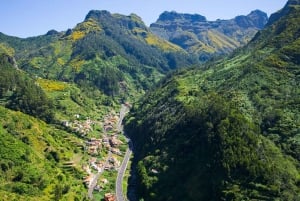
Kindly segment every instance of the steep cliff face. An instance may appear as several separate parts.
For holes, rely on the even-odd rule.
[[[237,16],[236,18],[229,20],[225,20],[207,21],[205,17],[200,15],[182,14],[174,12],[166,12],[162,13],[157,21],[149,26],[151,31],[157,35],[181,47],[190,53],[194,53],[198,55],[201,60],[205,61],[215,55],[227,54],[236,48],[246,44],[255,35],[258,30],[262,29],[267,22],[268,18],[265,12],[256,10],[245,16]]]

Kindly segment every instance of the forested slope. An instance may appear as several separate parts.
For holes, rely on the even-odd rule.
[[[133,107],[132,114],[127,119],[126,132],[131,135],[135,146],[138,176],[139,196],[145,200],[278,200],[300,200],[300,177],[299,173],[300,161],[300,109],[299,105],[300,95],[299,37],[300,1],[292,0],[282,10],[271,16],[267,27],[258,33],[250,43],[227,58],[206,64],[205,67],[179,71],[170,75]]]
[[[92,10],[87,15],[84,21],[78,24],[72,29],[63,32],[49,31],[46,35],[21,39],[0,34],[0,41],[1,43],[14,49],[17,63],[20,68],[33,75],[48,79],[70,82],[74,82],[83,87],[88,85],[99,89],[105,94],[109,96],[119,96],[121,91],[127,90],[125,94],[139,93],[144,90],[148,89],[151,85],[159,80],[164,74],[172,69],[188,66],[197,63],[197,60],[188,54],[181,48],[165,40],[159,38],[152,34],[139,17],[133,14],[129,16],[117,14],[112,14],[107,11],[102,11]]]
[[[83,174],[79,164],[72,167],[68,167],[64,164],[72,160],[74,156],[81,153],[80,140],[72,135],[45,122],[50,123],[54,121],[54,104],[39,86],[25,73],[21,71],[14,65],[14,58],[3,52],[8,52],[2,49],[0,57],[0,96],[1,100],[0,111],[0,173],[0,192],[1,200],[59,200],[63,199],[68,200],[81,200],[85,198],[84,187],[81,181]]]

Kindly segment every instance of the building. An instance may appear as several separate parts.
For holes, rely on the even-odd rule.
[[[105,201],[116,201],[116,199],[115,195],[114,195],[111,193],[106,193],[104,197]]]

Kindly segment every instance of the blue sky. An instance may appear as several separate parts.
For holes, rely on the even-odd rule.
[[[53,29],[59,31],[63,31],[73,27],[78,23],[83,21],[89,10],[107,10],[113,13],[118,13],[126,15],[134,13],[140,16],[147,25],[156,21],[159,15],[164,11],[176,11],[182,13],[200,14],[206,16],[207,20],[224,19],[230,19],[238,15],[247,15],[251,10],[259,9],[265,12],[269,15],[274,12],[282,8],[288,0],[1,0],[0,25],[0,32],[13,36],[24,37],[35,36],[45,34],[48,30]]]

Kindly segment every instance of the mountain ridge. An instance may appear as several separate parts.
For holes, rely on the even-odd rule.
[[[300,141],[299,129],[300,116],[299,103],[300,91],[298,86],[300,82],[299,75],[299,36],[300,2],[297,1],[293,8],[262,30],[258,32],[248,45],[235,51],[232,55],[220,60],[209,62],[205,66],[177,71],[160,82],[158,86],[134,105],[132,113],[127,119],[126,132],[130,134],[135,146],[138,181],[138,190],[140,198],[146,200],[196,200],[296,200],[300,199],[300,171],[299,167]]]
[[[138,88],[142,91],[149,87],[151,82],[155,82],[169,70],[197,63],[196,59],[189,55],[182,48],[153,35],[137,15],[133,14],[126,16],[118,14],[112,14],[107,11],[102,11],[92,10],[87,15],[84,21],[78,24],[72,29],[62,32],[51,30],[44,35],[25,39],[0,35],[0,42],[5,43],[15,49],[15,56],[19,67],[27,72],[43,78],[70,82],[83,83],[97,87],[104,93],[109,96],[118,96],[120,89],[119,82],[126,82],[130,93]]]
[[[162,13],[156,22],[151,24],[150,27],[151,31],[157,35],[178,45],[190,53],[197,54],[202,61],[206,61],[214,55],[221,55],[227,54],[237,48],[248,43],[258,30],[262,29],[267,22],[268,19],[267,14],[259,10],[255,10],[246,16],[241,15],[229,20],[225,20],[207,21],[205,17],[197,14],[183,14],[175,12],[176,11]]]
[[[45,35],[23,39],[0,34],[0,65],[1,69],[0,84],[0,131],[2,145],[0,167],[0,195],[9,196],[3,199],[35,200],[42,195],[44,200],[54,199],[83,200],[86,198],[82,180],[85,175],[82,165],[90,164],[86,155],[84,156],[86,140],[102,134],[102,129],[101,118],[114,108],[118,108],[121,103],[129,104],[141,97],[141,101],[134,104],[132,115],[127,118],[127,129],[132,136],[137,151],[140,196],[148,200],[221,200],[245,200],[249,199],[266,200],[295,200],[299,194],[299,152],[300,148],[299,127],[299,88],[299,36],[297,30],[299,20],[296,8],[290,11],[294,15],[282,16],[281,21],[258,32],[246,49],[239,49],[232,55],[223,60],[209,62],[204,65],[198,65],[198,59],[180,47],[160,38],[153,34],[137,15],[132,14],[128,16],[95,10],[89,12],[84,20],[71,29],[61,32],[49,30]],[[235,41],[215,31],[209,31],[203,37],[215,39],[216,46],[222,48],[224,43],[230,47],[226,52],[235,47]],[[237,17],[237,22],[246,27],[252,25],[243,17]],[[200,15],[189,19],[205,23],[204,17]],[[83,126],[91,129],[86,136],[79,132]],[[116,120],[116,113],[112,112],[109,116]],[[183,37],[195,37],[191,32]],[[73,123],[73,127],[66,126]],[[153,88],[156,82],[157,88]]]

